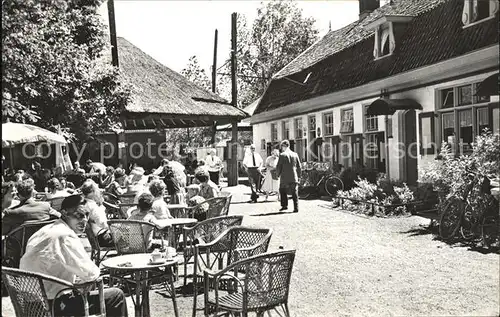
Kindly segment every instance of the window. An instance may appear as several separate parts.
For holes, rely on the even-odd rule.
[[[377,59],[387,56],[391,55],[395,49],[395,45],[393,33],[393,29],[392,22],[388,22],[380,26],[378,26],[375,32],[374,51],[374,58]]]
[[[478,83],[472,83],[444,89],[438,92],[438,112],[440,116],[441,127],[440,132],[441,140],[450,144],[452,151],[458,154],[463,154],[471,151],[475,135],[479,135],[486,127],[490,130],[494,129],[493,111],[498,108],[498,105],[488,105],[491,97],[481,97],[475,96],[478,87]],[[422,129],[429,124],[425,120],[421,121]],[[426,140],[421,140],[421,144],[424,149]],[[421,137],[428,136],[424,133]]]
[[[282,124],[282,133],[283,131],[282,137],[283,135],[282,139],[285,140],[285,139],[288,140],[290,139],[290,130],[289,121],[283,121]]]
[[[374,131],[378,131],[378,116],[375,115],[365,115],[365,126],[365,130],[368,132]],[[365,106],[365,114],[367,114],[366,113],[368,106]]]
[[[481,21],[494,16],[498,12],[499,6],[498,0],[464,0],[464,5],[462,17],[462,21],[465,26]]]
[[[316,128],[316,118],[313,114],[313,116],[309,116],[309,131],[315,132]]]
[[[353,132],[353,122],[354,124],[353,117],[353,109],[344,109],[346,110],[341,110],[341,126],[340,133],[349,133]]]
[[[303,137],[303,131],[302,118],[296,118],[295,121],[295,139],[302,139]]]
[[[278,139],[278,130],[277,125],[276,123],[272,123],[271,126],[271,141],[277,141]]]
[[[434,133],[435,129],[434,112],[423,113],[419,114],[419,121],[420,143],[420,155],[435,154],[435,137]]]
[[[335,134],[334,133],[334,131],[333,126],[334,128],[333,119],[333,113],[326,113],[323,115],[324,121],[324,135],[326,136]]]
[[[468,105],[472,104],[472,85],[467,85],[456,88],[458,89],[458,106]]]
[[[440,94],[441,104],[441,108],[448,108],[453,107],[454,103],[454,93],[453,95],[454,89],[452,88],[448,89],[445,89],[441,90]]]

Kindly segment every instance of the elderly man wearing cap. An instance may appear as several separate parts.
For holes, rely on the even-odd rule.
[[[257,192],[260,190],[261,176],[261,170],[263,163],[261,156],[255,152],[256,147],[253,143],[250,147],[250,152],[247,152],[243,160],[243,165],[247,172],[250,185],[252,193],[251,196],[251,202],[256,202],[259,196]]]
[[[89,257],[78,235],[84,231],[89,218],[89,210],[87,201],[79,195],[74,195],[65,198],[62,204],[61,219],[40,229],[29,239],[25,253],[20,262],[20,269],[50,275],[72,283],[93,281],[99,277],[100,270]],[[84,308],[81,296],[76,296],[70,291],[65,291],[54,301],[55,296],[65,287],[61,285],[45,281],[45,287],[49,301],[53,304],[56,316],[83,316]],[[124,294],[119,288],[105,288],[104,293],[106,316],[127,316],[127,307]],[[90,314],[95,314],[100,310],[99,296],[96,290],[88,295],[89,310]]]

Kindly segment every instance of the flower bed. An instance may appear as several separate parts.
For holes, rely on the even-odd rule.
[[[421,204],[421,201],[416,201],[413,191],[404,183],[396,182],[381,178],[374,184],[365,179],[358,178],[358,180],[354,182],[356,186],[349,190],[345,191],[339,191],[337,195],[337,202],[343,209],[372,216],[391,216],[406,215],[415,209],[415,205]]]

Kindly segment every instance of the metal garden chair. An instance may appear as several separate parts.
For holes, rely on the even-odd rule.
[[[84,316],[89,316],[89,306],[87,300],[87,296],[90,290],[95,287],[99,290],[100,314],[93,316],[106,316],[104,298],[104,289],[102,279],[100,278],[93,282],[78,284],[72,284],[64,280],[51,276],[43,274],[29,272],[22,270],[11,268],[2,267],[2,280],[4,281],[17,317],[47,316],[54,317],[54,307],[53,303],[64,290],[72,290],[82,297],[84,305]],[[54,300],[50,301],[47,297],[44,282],[49,282],[59,284],[65,287],[63,290],[59,291]]]
[[[184,286],[186,286],[187,280],[187,268],[188,264],[194,264],[194,261],[190,262],[194,256],[194,246],[199,243],[208,243],[214,240],[228,228],[241,225],[244,216],[238,215],[232,216],[223,216],[211,218],[198,223],[191,227],[183,227],[183,236],[184,278]],[[198,249],[198,253],[199,255],[204,253],[204,249]]]
[[[12,267],[18,268],[20,259],[25,252],[28,240],[33,234],[46,225],[53,223],[56,220],[49,220],[45,221],[29,221],[24,223],[17,228],[7,233],[5,239],[3,240],[2,251],[3,258],[2,263],[7,266]]]
[[[208,269],[204,271],[204,278],[205,290],[204,299],[205,307],[204,316],[210,316],[213,312],[216,317],[219,312],[225,312],[233,314],[240,314],[244,317],[248,316],[248,312],[256,312],[257,316],[264,316],[265,311],[282,309],[286,317],[290,316],[288,305],[289,288],[292,270],[295,257],[295,250],[282,251],[262,254],[253,256],[233,263],[219,272],[214,272]],[[224,278],[229,278],[233,286],[231,292],[223,292],[219,289],[220,281]],[[238,272],[245,272],[244,276],[238,276]],[[209,291],[211,283],[213,285],[214,291]]]
[[[101,229],[97,236],[96,236],[92,230],[90,225],[87,225],[85,232],[86,235],[89,242],[91,246],[91,258],[95,263],[98,267],[102,261],[109,253],[110,252],[115,251],[117,250],[113,247],[101,247],[100,245],[97,237],[102,230],[107,230],[105,229]],[[103,253],[102,257],[101,253]]]
[[[199,243],[194,246],[194,262],[193,283],[194,287],[193,312],[193,317],[196,315],[197,295],[197,287],[198,269],[221,270],[233,263],[249,257],[267,252],[270,240],[272,236],[273,230],[266,228],[254,228],[242,226],[235,226],[226,230],[213,241],[206,243]],[[220,282],[223,282],[217,287],[229,287],[223,278]],[[205,260],[200,255],[200,250],[204,250]],[[205,293],[209,290],[205,288]]]

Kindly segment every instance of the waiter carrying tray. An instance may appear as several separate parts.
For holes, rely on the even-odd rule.
[[[257,191],[260,191],[261,183],[261,176],[262,176],[261,172],[263,161],[260,155],[255,152],[255,146],[253,143],[250,147],[250,151],[245,156],[243,161],[243,165],[247,173],[252,193],[250,202],[256,203],[259,196]]]

